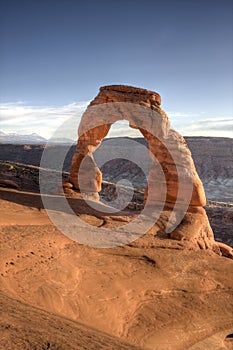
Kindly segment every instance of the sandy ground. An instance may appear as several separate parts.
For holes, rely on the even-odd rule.
[[[88,327],[78,322],[74,322],[70,320],[31,306],[9,297],[0,292],[0,327],[1,331],[0,342],[0,349],[4,350],[37,349],[61,349],[68,350],[72,349],[81,350],[104,349],[102,350],[113,349],[125,350],[134,349],[142,349],[139,347],[135,346],[117,338],[98,331],[90,327]]]
[[[0,339],[1,349],[126,349],[134,347],[119,340],[130,342],[148,349],[161,350],[209,350],[232,349],[231,341],[225,341],[225,337],[233,332],[233,261],[208,251],[197,251],[184,249],[174,241],[157,238],[155,248],[139,248],[135,246],[128,246],[104,249],[88,247],[73,241],[62,234],[50,221],[42,205],[39,194],[23,193],[13,190],[1,189],[0,250],[0,303],[3,311],[0,317],[2,333]],[[73,199],[73,206],[84,220],[95,226],[101,226],[106,219],[95,215],[88,209],[83,201]],[[108,218],[110,227],[118,226],[127,221],[127,216]]]

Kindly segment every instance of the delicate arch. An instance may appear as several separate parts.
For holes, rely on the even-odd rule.
[[[107,134],[112,124],[119,120],[125,119],[129,121],[130,127],[138,129],[146,139],[151,155],[158,160],[157,165],[152,162],[149,175],[148,184],[149,191],[145,191],[146,207],[157,208],[163,203],[165,208],[159,219],[159,223],[154,222],[154,229],[155,235],[162,226],[164,236],[182,241],[184,245],[198,249],[210,249],[223,256],[233,258],[232,248],[215,241],[206,213],[203,207],[206,203],[206,199],[204,189],[195,168],[191,153],[183,137],[178,133],[170,128],[170,123],[166,114],[161,108],[161,99],[159,94],[155,92],[133,87],[120,85],[101,87],[99,93],[87,108],[82,117],[78,132],[78,139],[76,151],[73,157],[70,172],[70,181],[74,188],[80,189],[80,178],[82,183],[82,193],[87,193],[87,198],[98,200],[98,193],[101,189],[102,175],[93,158],[93,153]],[[158,167],[162,168],[163,178],[158,176]]]
[[[170,129],[170,123],[166,113],[160,108],[161,99],[158,93],[143,89],[119,85],[101,87],[97,96],[90,104],[82,117],[78,132],[79,137],[77,144],[76,153],[73,157],[70,172],[70,181],[75,188],[79,189],[79,179],[82,179],[82,190],[85,192],[99,192],[101,189],[102,175],[95,162],[93,157],[93,153],[101,143],[108,133],[112,124],[119,120],[127,119],[131,127],[139,130],[147,141],[151,154],[157,158],[162,168],[165,175],[167,191],[166,198],[166,203],[176,203],[177,201],[184,204],[188,201],[191,206],[203,206],[206,202],[204,190],[195,168],[189,149],[183,137],[175,131]],[[149,175],[149,181],[152,186],[157,180],[157,171],[156,167],[153,163]],[[177,166],[182,174],[182,181],[177,174]],[[80,171],[80,166],[83,161],[86,162]],[[156,189],[163,191],[163,185]],[[148,191],[145,191],[145,200],[147,199]],[[189,196],[189,191],[191,185],[191,196]],[[182,187],[181,191],[178,187]]]

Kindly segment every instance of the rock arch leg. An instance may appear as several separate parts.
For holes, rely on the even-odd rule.
[[[164,172],[166,183],[162,184],[159,182],[157,167],[153,162],[151,167],[148,181],[150,184],[150,188],[154,188],[157,191],[163,191],[166,186],[166,204],[168,205],[175,204],[178,200],[182,205],[187,204],[191,206],[204,206],[206,203],[206,199],[203,186],[196,171],[194,163],[191,154],[183,137],[178,133],[173,130],[170,130],[166,138],[165,142],[163,142],[148,132],[142,129],[139,129],[147,141],[150,152],[150,154],[158,160]],[[178,166],[182,173],[182,177],[178,176]],[[148,194],[148,187],[145,193],[145,201],[147,200]],[[182,196],[179,196],[179,187],[182,187]],[[192,192],[190,197],[190,183],[192,186]],[[153,195],[152,193],[151,198],[153,205]],[[155,198],[159,198],[158,193]]]
[[[99,146],[104,137],[106,136],[109,130],[111,125],[107,125],[104,127],[97,127],[90,130],[80,136],[77,143],[76,152],[73,156],[70,171],[70,176],[69,181],[73,184],[74,188],[83,190],[81,191],[86,197],[90,196],[97,201],[99,197],[98,192],[101,192],[102,174],[100,170],[96,164],[94,160],[93,153]]]

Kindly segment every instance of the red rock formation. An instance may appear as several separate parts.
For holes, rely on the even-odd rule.
[[[219,252],[205,212],[202,208],[206,203],[206,199],[203,186],[196,171],[190,151],[183,137],[175,131],[170,129],[170,123],[166,113],[160,108],[161,100],[159,93],[139,88],[119,85],[101,87],[99,93],[91,103],[83,114],[78,133],[77,153],[73,157],[70,173],[70,181],[76,189],[81,189],[82,193],[90,194],[93,199],[93,193],[98,199],[98,193],[101,189],[102,176],[93,158],[93,153],[107,134],[112,124],[117,121],[125,119],[129,121],[131,127],[139,129],[147,141],[152,158],[155,157],[159,163],[154,162],[151,167],[148,183],[148,188],[145,194],[145,204],[151,206],[156,206],[159,202],[164,200],[166,207],[176,211],[185,210],[184,217],[181,224],[169,233],[170,237],[181,240],[187,240],[200,248],[211,248]],[[158,169],[160,165],[164,175],[162,181]]]
[[[160,96],[155,92],[133,87],[113,85],[100,88],[100,91],[96,98],[92,101],[83,116],[79,129],[79,137],[77,147],[77,152],[73,159],[70,174],[70,180],[77,189],[79,185],[78,175],[81,162],[85,158],[86,165],[84,165],[80,178],[83,183],[82,190],[87,192],[100,191],[101,185],[101,174],[93,159],[92,154],[100,144],[103,139],[107,134],[112,124],[119,119],[129,119],[131,127],[139,129],[148,142],[149,148],[151,152],[158,160],[164,172],[167,186],[167,195],[166,202],[173,203],[177,201],[179,182],[177,171],[177,166],[182,167],[182,188],[189,187],[191,177],[193,184],[193,191],[191,201],[189,201],[191,205],[200,206],[205,205],[206,200],[202,184],[196,172],[192,159],[191,154],[183,137],[174,131],[169,129],[170,125],[167,115],[160,108],[161,100]],[[150,176],[151,185],[157,181],[157,170],[155,166],[152,166]],[[86,180],[85,171],[87,167],[91,173]],[[144,118],[143,113],[148,119],[148,114],[151,110],[155,112],[149,115],[149,123]],[[102,109],[95,109],[94,106],[103,105]],[[97,121],[98,125],[93,127],[93,120]],[[181,203],[185,201],[186,198],[180,198]],[[145,107],[138,109],[138,105]],[[183,191],[184,197],[187,194]],[[141,114],[138,119],[139,112]]]

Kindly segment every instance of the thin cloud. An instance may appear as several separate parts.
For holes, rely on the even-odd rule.
[[[74,140],[77,139],[77,130],[81,117],[89,102],[76,102],[61,106],[47,106],[41,107],[28,105],[21,101],[10,103],[0,103],[0,130],[7,133],[14,132],[21,134],[27,134],[36,133],[48,139],[55,134],[60,137],[66,137]],[[233,118],[224,116],[207,118],[204,112],[198,115],[188,113],[174,112],[167,113],[172,123],[172,127],[183,135],[192,136],[217,136],[232,137],[233,131]],[[135,137],[142,136],[137,130],[129,128],[128,122],[124,120],[120,120],[111,127],[108,137],[128,136]]]
[[[5,132],[16,132],[20,134],[30,134],[35,132],[42,136],[49,138],[57,128],[65,122],[68,118],[77,117],[77,125],[79,124],[81,116],[86,107],[89,102],[72,103],[64,106],[58,107],[43,107],[22,105],[24,104],[17,102],[15,103],[4,103],[0,104],[0,129]]]
[[[220,119],[215,118],[211,118],[209,119],[192,121],[190,124],[182,125],[180,127],[180,131],[183,135],[192,136],[214,136],[231,137],[232,139],[233,133],[233,119],[231,118],[218,118]]]
[[[172,126],[172,128],[179,132],[183,135],[190,136],[208,136],[231,137],[232,139],[233,133],[233,117],[224,115],[218,116],[208,116],[203,111],[198,114],[194,114],[179,112],[173,112],[175,111],[168,113]]]
[[[180,118],[185,117],[196,117],[196,114],[185,113],[183,112],[179,112],[169,111],[171,112],[166,112],[167,114],[170,118],[174,118],[178,117],[178,118],[182,117]]]

